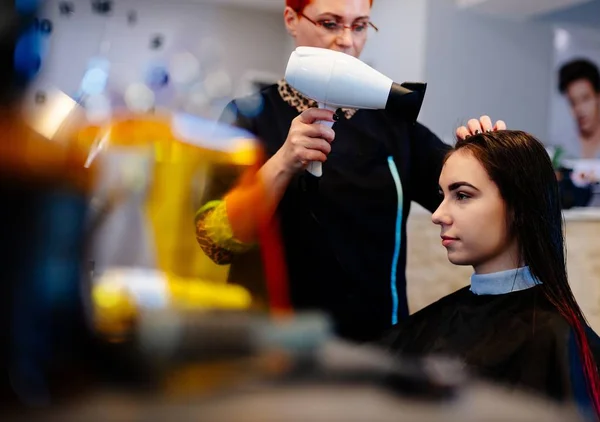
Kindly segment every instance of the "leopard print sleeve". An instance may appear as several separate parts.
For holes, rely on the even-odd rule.
[[[234,237],[227,215],[226,204],[222,199],[217,201],[211,201],[201,208],[196,215],[196,238],[201,248],[207,256],[217,264],[222,265],[230,264],[234,255],[238,253],[242,253],[251,249],[254,245],[241,242]]]

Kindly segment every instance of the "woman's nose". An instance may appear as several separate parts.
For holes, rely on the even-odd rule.
[[[339,46],[348,48],[352,46],[353,42],[353,37],[351,28],[345,27],[343,27],[337,37],[337,42]]]
[[[451,219],[446,209],[445,210],[445,205],[443,201],[440,205],[432,215],[432,221],[434,224],[441,225],[448,225],[451,223]]]

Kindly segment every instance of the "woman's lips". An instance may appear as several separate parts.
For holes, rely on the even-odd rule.
[[[441,236],[443,246],[446,247],[458,240],[458,238],[451,237],[447,236]]]

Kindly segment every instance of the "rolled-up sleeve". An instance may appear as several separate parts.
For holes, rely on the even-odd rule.
[[[203,251],[211,260],[220,265],[225,265],[230,264],[232,259],[235,254],[243,253],[253,248],[255,244],[241,242],[235,238],[227,215],[226,202],[223,200],[215,200],[206,204],[197,212],[195,220],[196,232],[196,238]]]

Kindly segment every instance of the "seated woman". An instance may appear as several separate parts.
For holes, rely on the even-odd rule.
[[[600,358],[597,336],[588,326],[569,286],[566,269],[561,208],[557,183],[550,159],[541,143],[530,135],[520,131],[501,131],[479,134],[457,142],[455,148],[447,156],[439,181],[443,201],[432,217],[433,222],[441,227],[442,244],[447,250],[448,259],[455,265],[473,265],[471,285],[445,297],[415,314],[394,328],[385,342],[393,351],[406,356],[438,354],[459,358],[479,375],[511,386],[534,391],[557,400],[576,402],[586,415],[595,419],[600,409],[600,385],[596,359]]]

